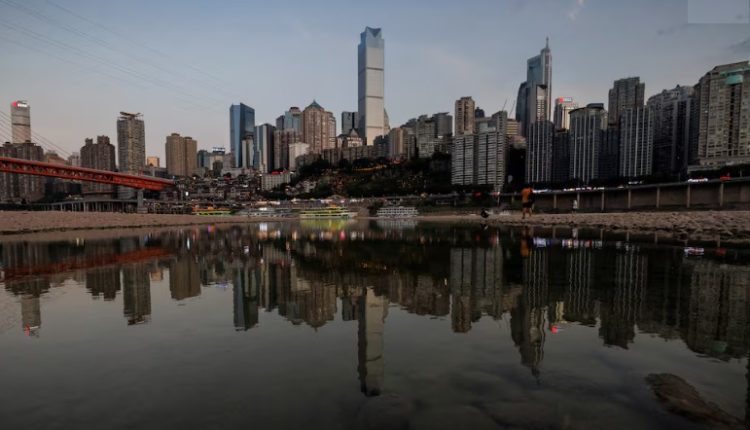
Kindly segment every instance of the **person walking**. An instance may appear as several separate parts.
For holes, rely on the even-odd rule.
[[[532,216],[533,201],[534,197],[533,194],[533,190],[531,186],[527,184],[521,191],[522,207],[523,207],[522,214],[522,219],[525,219],[526,215],[530,217]]]
[[[572,211],[574,214],[577,213],[579,206],[578,200],[576,199],[574,199],[572,205]]]

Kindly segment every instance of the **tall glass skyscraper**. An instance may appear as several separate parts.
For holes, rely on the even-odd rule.
[[[361,39],[358,49],[358,91],[359,133],[365,145],[372,145],[375,138],[385,134],[384,83],[384,42],[381,29],[366,27],[365,31],[361,33]]]
[[[545,47],[541,50],[540,54],[527,60],[527,79],[519,88],[516,111],[516,120],[522,124],[521,133],[525,136],[530,125],[538,121],[546,121],[550,120],[552,80],[551,63],[551,52],[549,46],[548,38]]]
[[[230,149],[233,154],[235,162],[235,167],[248,167],[248,160],[243,160],[242,142],[249,135],[254,137],[255,129],[255,112],[253,108],[241,103],[230,107]]]

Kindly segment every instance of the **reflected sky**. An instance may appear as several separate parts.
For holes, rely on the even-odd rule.
[[[748,397],[747,353],[750,340],[750,253],[734,249],[705,249],[702,257],[687,255],[682,247],[610,240],[598,233],[523,229],[519,230],[373,222],[315,224],[281,223],[139,231],[121,237],[70,233],[66,238],[0,241],[0,363],[0,421],[9,427],[70,428],[95,421],[105,427],[217,427],[252,425],[267,428],[352,428],[378,396],[395,396],[408,406],[408,423],[418,427],[435,419],[437,412],[466,424],[479,417],[494,425],[527,428],[703,428],[664,410],[644,380],[651,373],[670,373],[684,379],[705,398],[739,420],[745,420]]]

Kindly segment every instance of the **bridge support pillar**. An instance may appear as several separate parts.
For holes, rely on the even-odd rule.
[[[605,210],[605,191],[603,191],[601,192],[600,205],[600,212],[604,212]]]
[[[632,190],[630,189],[628,189],[627,200],[627,209],[630,210],[632,206]]]
[[[656,198],[655,205],[656,209],[659,209],[660,207],[660,194],[661,187],[657,187],[656,190]]]
[[[724,203],[724,191],[725,185],[723,181],[722,183],[720,183],[719,187],[718,204],[719,208],[722,208]]]
[[[147,211],[144,205],[143,198],[143,189],[138,189],[137,192],[137,213],[142,214],[142,213],[146,213]]]
[[[687,185],[686,190],[686,208],[690,208],[691,200],[691,186],[689,185]]]
[[[556,211],[557,211],[557,199],[558,201],[557,195],[555,192],[553,195],[553,210]]]

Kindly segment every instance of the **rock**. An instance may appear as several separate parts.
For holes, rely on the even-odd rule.
[[[396,394],[386,394],[369,398],[359,411],[356,422],[356,429],[361,430],[398,430],[408,428],[408,422],[414,408],[411,402]]]
[[[715,404],[704,400],[694,387],[678,376],[664,373],[665,374],[651,374],[646,377],[646,381],[651,387],[655,395],[668,411],[698,423],[707,424],[721,428],[737,429],[744,428],[743,423],[738,419],[725,412]]]
[[[409,428],[416,430],[456,430],[460,429],[475,430],[494,430],[502,428],[488,416],[475,407],[469,406],[454,406],[450,407],[429,409],[420,413],[414,417]]]
[[[530,400],[528,401],[511,401],[495,402],[481,406],[496,422],[506,426],[521,428],[528,430],[556,428],[560,425],[560,421],[555,412],[547,408],[540,408],[538,403]]]

